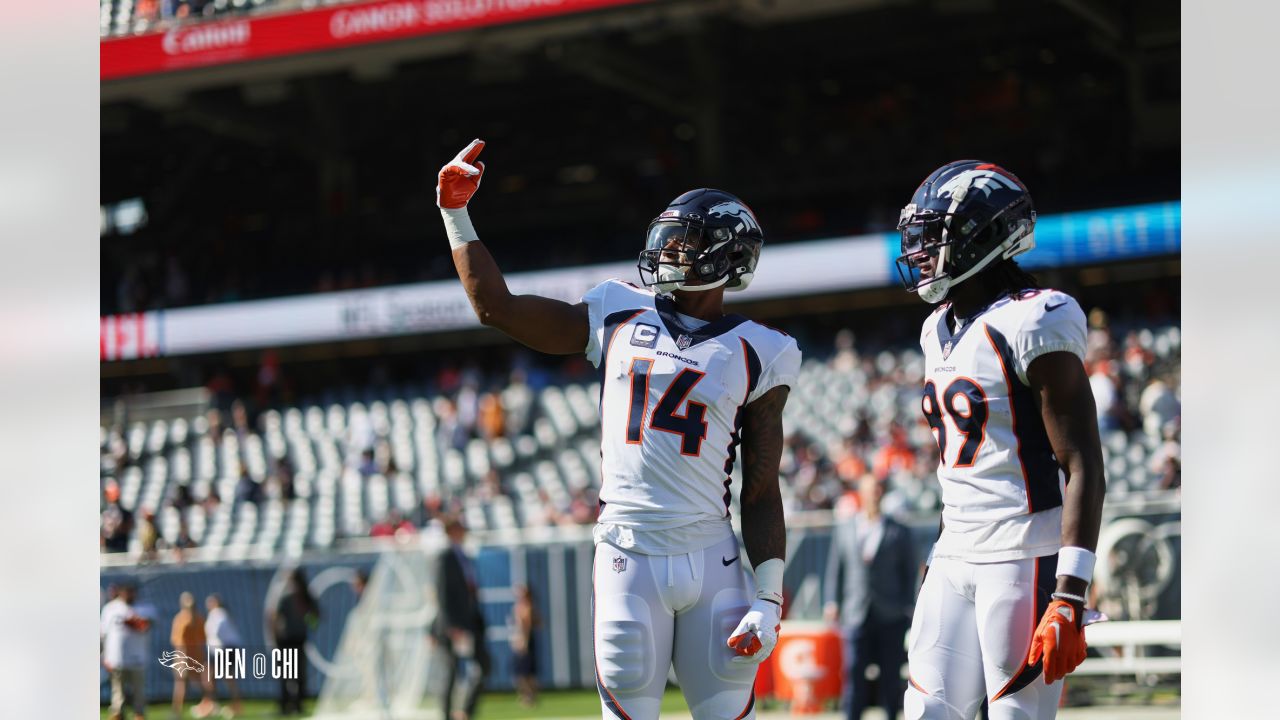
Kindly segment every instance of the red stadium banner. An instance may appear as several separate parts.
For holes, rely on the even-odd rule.
[[[178,70],[269,58],[550,17],[606,7],[635,4],[644,0],[384,0],[290,13],[220,21],[181,24],[166,31],[100,41],[100,78],[104,81]]]

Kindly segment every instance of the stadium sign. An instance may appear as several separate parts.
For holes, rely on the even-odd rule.
[[[106,81],[179,70],[343,48],[357,45],[537,19],[641,2],[637,0],[383,0],[287,13],[280,13],[227,21],[201,21],[185,23],[164,31],[100,41],[100,79]]]
[[[102,317],[101,321],[101,361],[225,351],[456,330],[480,326],[459,281],[448,280]],[[752,301],[889,287],[899,283],[894,263],[900,248],[899,234],[890,232],[766,246],[751,288],[732,300]],[[1180,202],[1170,202],[1042,217],[1036,225],[1036,247],[1019,259],[1025,267],[1067,266],[1180,253]],[[510,291],[576,302],[596,284],[611,278],[636,279],[636,265],[631,261],[514,274],[506,276]]]

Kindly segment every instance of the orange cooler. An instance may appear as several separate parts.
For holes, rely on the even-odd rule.
[[[772,694],[779,699],[790,701],[792,714],[822,712],[824,702],[840,698],[844,678],[842,653],[843,649],[842,639],[837,629],[826,623],[815,621],[783,621],[779,642],[761,670],[761,676],[771,669]],[[764,694],[759,677],[756,686],[757,694]]]

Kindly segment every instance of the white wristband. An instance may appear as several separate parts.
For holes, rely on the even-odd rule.
[[[1081,579],[1087,582],[1091,582],[1096,559],[1095,553],[1083,548],[1072,546],[1066,546],[1061,548],[1059,552],[1056,572],[1058,576],[1067,575]]]
[[[781,605],[782,601],[783,577],[785,566],[783,559],[773,558],[763,562],[754,568],[757,589],[756,598],[766,600]]]
[[[451,249],[455,250],[479,239],[477,235],[465,206],[457,209],[441,208],[441,212]]]

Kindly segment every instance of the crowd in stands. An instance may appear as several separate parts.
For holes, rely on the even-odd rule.
[[[167,30],[182,23],[228,18],[265,12],[290,12],[357,0],[100,0],[100,37],[105,38]]]
[[[425,384],[347,390],[295,404],[256,404],[253,394],[219,393],[205,415],[144,423],[123,421],[102,428],[102,550],[111,553],[130,552],[139,560],[182,559],[197,546],[209,557],[239,558],[297,553],[350,537],[406,537],[447,515],[459,514],[473,530],[528,534],[566,525],[590,525],[597,517],[599,480],[599,386],[580,362],[568,364],[560,377],[522,367],[486,375],[476,366],[446,367]],[[825,354],[810,350],[785,411],[786,442],[781,472],[786,511],[849,511],[857,508],[856,484],[867,472],[888,481],[883,510],[897,516],[922,517],[940,511],[936,443],[918,408],[924,361],[917,347],[873,347],[845,329]],[[1087,366],[1097,401],[1111,498],[1179,488],[1180,332],[1176,325],[1112,328],[1104,312],[1091,312]]]
[[[1177,62],[1145,70],[1141,108],[1131,108],[1135,95],[1085,39],[1094,31],[1062,9],[1013,6],[1001,10],[1009,21],[1054,27],[1036,36],[999,37],[1000,54],[989,50],[990,24],[979,14],[947,14],[914,5],[759,26],[731,16],[689,28],[671,24],[510,49],[492,55],[459,53],[401,62],[384,75],[334,70],[259,84],[193,88],[176,104],[110,100],[102,104],[102,203],[141,198],[148,223],[131,234],[102,237],[101,303],[104,314],[451,278],[454,273],[434,202],[435,170],[475,136],[486,139],[489,174],[471,206],[478,230],[507,273],[637,258],[648,222],[675,196],[692,187],[719,186],[744,198],[762,219],[768,245],[892,230],[911,189],[941,161],[979,152],[1016,171],[1032,190],[1041,215],[1178,198]],[[924,54],[896,52],[882,43],[909,21],[921,43],[937,46],[959,82],[940,90],[936,63]],[[140,1],[157,16],[255,7],[253,0]],[[476,116],[442,114],[429,87],[449,87],[463,81]],[[613,68],[636,69],[671,101],[657,104],[643,82],[601,82]],[[1140,121],[1168,123],[1174,132],[1153,140],[1131,132]],[[804,183],[781,182],[781,170],[806,167]],[[806,65],[814,46],[825,48],[822,68]],[[705,63],[715,88],[688,71]],[[267,0],[262,9],[284,7],[286,0]]]

